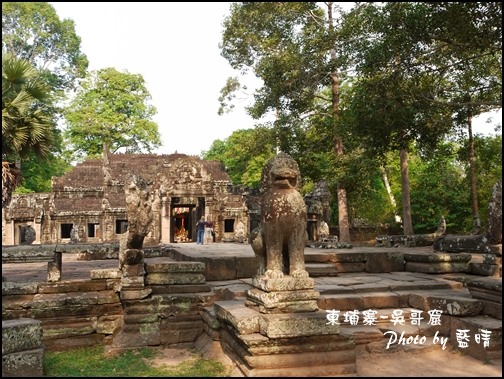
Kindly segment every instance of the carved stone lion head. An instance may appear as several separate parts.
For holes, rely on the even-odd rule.
[[[260,184],[260,192],[263,193],[270,188],[275,188],[294,189],[299,192],[301,188],[301,177],[298,164],[292,157],[285,153],[281,152],[269,160],[263,169]]]

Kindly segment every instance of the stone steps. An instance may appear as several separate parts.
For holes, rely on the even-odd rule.
[[[310,277],[329,277],[338,276],[338,270],[336,266],[332,264],[318,263],[306,263],[305,266],[307,272],[309,273]]]

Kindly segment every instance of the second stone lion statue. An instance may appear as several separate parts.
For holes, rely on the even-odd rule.
[[[305,269],[304,252],[308,237],[306,229],[307,221],[307,213],[305,204],[299,191],[301,178],[297,162],[286,153],[280,153],[268,161],[262,172],[260,189],[263,194],[261,204],[261,217],[260,226],[252,231],[249,237],[249,241],[254,251],[258,264],[257,275],[264,275],[269,278],[282,278],[284,274],[296,278],[305,278],[309,276]]]

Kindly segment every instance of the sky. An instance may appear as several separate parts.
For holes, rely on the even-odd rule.
[[[252,102],[250,98],[237,103],[231,113],[218,116],[220,90],[225,85],[227,77],[240,76],[220,54],[219,44],[222,36],[222,22],[229,13],[230,3],[122,2],[50,2],[61,19],[72,19],[75,23],[76,33],[81,39],[81,50],[89,59],[89,71],[109,67],[135,74],[141,74],[152,97],[151,104],[155,106],[158,112],[152,119],[158,124],[163,146],[154,152],[160,154],[172,154],[176,152],[191,155],[199,155],[210,148],[214,139],[224,140],[236,130],[253,128],[257,121],[246,114],[244,107]],[[473,120],[473,133],[493,133],[493,124],[502,120],[502,112],[493,115],[495,123],[485,124],[488,114]],[[252,73],[239,80],[250,89],[257,88],[261,83]],[[258,121],[272,120],[272,117]]]

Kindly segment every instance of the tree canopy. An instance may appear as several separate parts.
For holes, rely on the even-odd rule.
[[[70,19],[60,20],[53,6],[45,2],[2,2],[2,52],[8,51],[16,57],[28,60],[39,70],[40,75],[44,77],[46,82],[54,91],[59,92],[73,88],[76,84],[76,78],[84,78],[88,64],[87,58],[80,50],[81,39],[76,34],[74,21]]]
[[[158,125],[151,119],[157,112],[154,106],[149,104],[151,96],[146,87],[146,84],[141,74],[132,74],[126,71],[120,72],[113,68],[106,68],[91,72],[81,84],[75,96],[71,101],[65,114],[66,123],[65,136],[69,143],[72,150],[77,158],[101,156],[104,142],[109,152],[115,153],[120,149],[128,153],[150,152],[161,145],[160,135],[158,129]]]
[[[24,158],[33,151],[40,157],[45,155],[52,145],[52,125],[48,116],[44,101],[50,96],[50,88],[38,79],[36,70],[29,61],[17,58],[9,53],[3,53],[2,58],[2,160],[14,162]]]
[[[10,203],[12,191],[21,184],[21,171],[17,166],[20,160],[32,155],[39,159],[46,156],[53,144],[53,127],[48,116],[44,101],[49,97],[49,87],[37,80],[37,73],[33,66],[27,60],[19,59],[8,53],[3,53],[2,58],[2,208]]]

